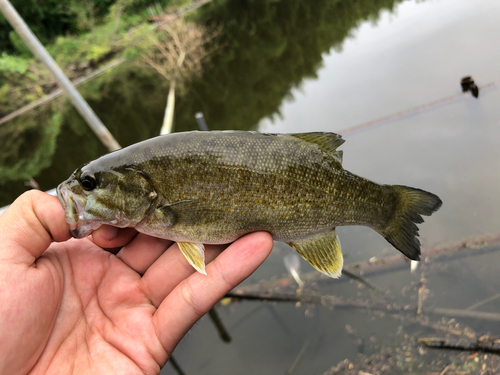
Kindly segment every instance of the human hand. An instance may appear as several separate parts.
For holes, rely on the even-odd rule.
[[[53,373],[76,374],[90,373],[105,374],[158,374],[178,343],[196,321],[230,290],[251,274],[268,256],[272,248],[271,236],[264,232],[250,234],[239,239],[221,253],[225,246],[206,246],[207,276],[195,272],[173,242],[137,233],[133,230],[103,227],[85,239],[70,239],[69,227],[64,218],[64,211],[57,198],[38,191],[31,191],[18,198],[0,219],[0,374]]]

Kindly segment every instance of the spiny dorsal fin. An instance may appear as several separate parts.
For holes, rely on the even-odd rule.
[[[339,241],[335,229],[325,234],[318,235],[302,240],[286,243],[293,248],[306,260],[315,268],[319,271],[330,277],[337,278],[341,276],[343,264],[343,258]]]
[[[340,163],[342,163],[342,151],[336,149],[346,141],[343,140],[341,135],[335,133],[319,132],[313,132],[311,133],[305,133],[289,134],[293,137],[298,138],[307,142],[316,144],[320,150],[326,153],[331,155],[336,160]]]

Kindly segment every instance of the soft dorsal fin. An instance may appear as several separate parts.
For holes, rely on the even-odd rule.
[[[316,144],[320,150],[330,155],[337,161],[341,164],[342,162],[342,151],[336,149],[346,141],[343,140],[341,135],[335,133],[319,132],[312,132],[310,133],[305,133],[289,134],[292,136],[300,139],[307,142]]]

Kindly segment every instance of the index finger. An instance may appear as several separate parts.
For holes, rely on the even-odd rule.
[[[31,190],[19,196],[0,218],[0,243],[2,246],[0,253],[0,259],[9,260],[16,260],[23,263],[32,264],[50,245],[53,239],[56,243],[70,239],[69,225],[65,221],[64,209],[57,198],[37,190]]]

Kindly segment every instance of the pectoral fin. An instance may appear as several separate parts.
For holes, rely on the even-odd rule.
[[[327,233],[310,237],[300,241],[288,242],[287,244],[293,248],[306,260],[315,268],[319,271],[330,277],[337,278],[341,276],[343,264],[343,258],[339,241],[335,229]]]
[[[160,207],[156,210],[161,221],[169,226],[180,225],[190,226],[203,224],[204,218],[208,215],[212,215],[219,210],[221,211],[220,215],[224,217],[227,213],[220,208],[216,208],[212,201],[206,199],[188,199],[167,204]]]
[[[200,243],[182,242],[177,242],[179,248],[190,264],[199,272],[206,275],[205,264],[204,245]]]
[[[166,223],[168,226],[172,226],[176,224],[179,219],[179,216],[190,212],[195,208],[198,203],[196,200],[185,200],[181,201],[175,202],[167,204],[157,208],[157,210],[160,214],[163,219],[162,221]]]

